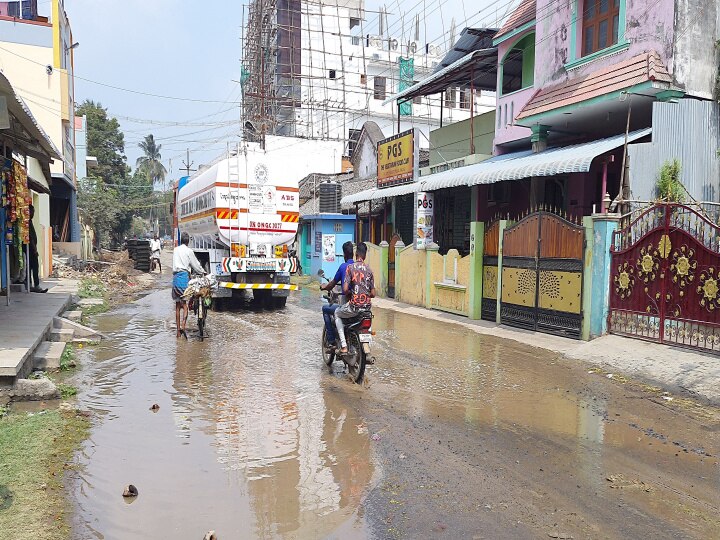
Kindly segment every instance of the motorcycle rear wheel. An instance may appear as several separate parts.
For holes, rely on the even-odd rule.
[[[321,344],[322,355],[324,363],[328,366],[332,365],[335,359],[335,352],[331,349],[330,345],[327,340],[327,328],[323,327],[322,339]]]
[[[353,332],[348,332],[348,348],[352,350],[354,348],[357,356],[355,365],[354,367],[347,363],[348,373],[356,384],[361,384],[363,380],[367,361],[366,355],[357,334]]]

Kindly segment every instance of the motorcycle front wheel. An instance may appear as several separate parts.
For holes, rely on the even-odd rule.
[[[327,330],[324,325],[323,330],[321,344],[322,355],[324,363],[328,366],[330,366],[333,364],[335,357],[335,353],[331,346],[327,340]]]
[[[356,384],[362,383],[364,376],[366,365],[366,355],[360,342],[357,334],[353,332],[348,332],[348,348],[355,356],[355,363],[354,367],[347,363],[348,373]]]

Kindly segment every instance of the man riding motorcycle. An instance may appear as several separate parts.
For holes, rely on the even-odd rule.
[[[319,289],[330,292],[338,283],[342,286],[345,280],[346,273],[346,269],[349,264],[353,264],[353,243],[349,241],[344,243],[342,247],[343,251],[344,261],[338,269],[333,279],[325,285]],[[336,342],[334,319],[334,315],[340,304],[345,304],[345,295],[343,292],[338,299],[339,304],[327,304],[322,306],[322,311],[326,329],[328,343],[333,347]]]
[[[339,354],[347,354],[348,350],[345,335],[343,319],[348,319],[358,316],[364,311],[369,311],[371,307],[371,299],[375,297],[374,275],[371,269],[366,265],[365,260],[367,253],[367,245],[363,241],[356,246],[355,263],[347,265],[345,278],[343,282],[343,293],[349,297],[349,301],[338,308],[335,312],[335,321],[341,347]]]

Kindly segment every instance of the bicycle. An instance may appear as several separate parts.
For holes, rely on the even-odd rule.
[[[213,275],[205,275],[207,276],[198,277],[191,279],[185,292],[185,296],[188,297],[188,309],[192,310],[197,319],[199,335],[200,340],[203,341],[206,336],[205,328],[206,328],[207,313],[212,304],[212,294],[217,288],[217,281]]]

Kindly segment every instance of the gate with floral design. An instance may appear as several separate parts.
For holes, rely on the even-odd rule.
[[[585,228],[550,212],[541,211],[530,214],[503,232],[502,254],[500,319],[501,323],[537,331],[562,335],[579,339],[582,333],[582,292],[584,261]]]
[[[648,208],[626,227],[614,233],[611,251],[612,260],[608,322],[609,332],[655,341],[715,351],[720,350],[720,228],[700,212],[686,205],[666,203],[659,203]]]

